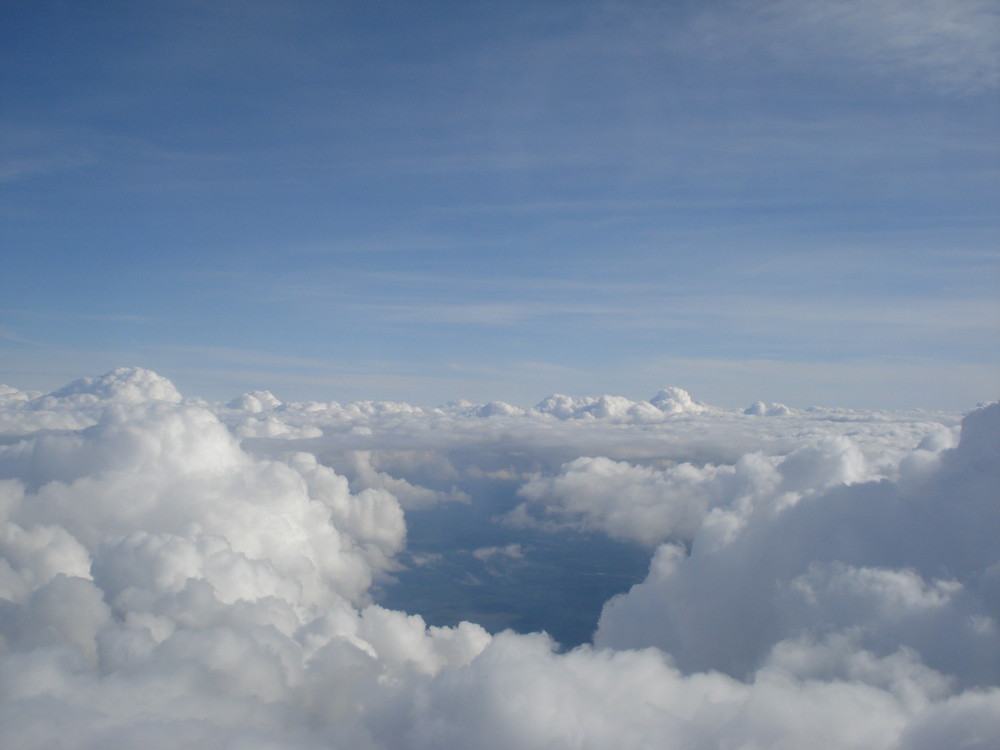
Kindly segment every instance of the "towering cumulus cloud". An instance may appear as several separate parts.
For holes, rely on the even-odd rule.
[[[695,534],[689,555],[675,542],[657,548],[647,580],[605,606],[596,643],[617,648],[657,645],[675,655],[679,666],[691,670],[714,669],[743,676],[768,657],[791,659],[813,675],[844,668],[829,656],[847,644],[883,658],[905,652],[966,685],[989,686],[1000,679],[1000,600],[997,538],[1000,531],[1000,464],[996,438],[1000,431],[1000,403],[967,416],[960,446],[942,455],[930,473],[920,453],[906,457],[898,482],[843,482],[858,473],[859,459],[845,442],[834,441],[815,450],[794,452],[755,479],[756,492],[744,494],[740,502],[710,511]],[[801,494],[803,478],[819,490]]]
[[[122,368],[45,395],[0,388],[0,745],[12,748],[595,748],[994,748],[1000,738],[1000,404],[964,416],[794,410],[775,404],[733,412],[697,403],[677,387],[649,399],[550,397],[534,408],[458,403],[434,410],[395,404],[285,403],[261,390],[220,406],[182,397],[170,382],[148,371]],[[648,576],[604,605],[593,642],[565,651],[543,633],[491,633],[470,621],[443,628],[372,602],[404,570],[408,518],[475,512],[499,486],[510,489],[511,502],[484,522],[510,537],[465,555],[502,576],[501,559],[530,567],[539,553],[524,534],[603,534],[650,550]],[[420,564],[432,565],[452,552],[444,543]]]

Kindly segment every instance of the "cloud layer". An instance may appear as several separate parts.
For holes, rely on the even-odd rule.
[[[124,368],[45,394],[0,390],[0,745],[21,748],[220,747],[224,748],[657,747],[887,748],[994,747],[1000,738],[1000,504],[1000,404],[967,415],[790,409],[765,404],[733,412],[698,403],[678,387],[649,399],[549,397],[534,408],[460,403],[432,410],[395,403],[283,403],[269,392],[251,392],[223,405],[182,397],[169,381],[149,371]],[[526,526],[557,535],[580,529],[647,546],[652,557],[646,579],[605,604],[593,643],[565,652],[543,633],[490,633],[474,622],[434,628],[421,617],[374,604],[374,594],[403,570],[408,518],[482,506],[487,487],[509,487],[515,499],[494,522],[512,541],[476,547],[466,556],[502,575],[506,564],[531,565],[534,549],[513,539]]]

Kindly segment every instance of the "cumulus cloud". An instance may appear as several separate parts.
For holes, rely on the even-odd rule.
[[[46,394],[0,390],[0,743],[19,748],[233,747],[248,748],[771,747],[864,748],[995,747],[1000,736],[1000,560],[994,543],[999,533],[1000,405],[966,415],[958,442],[958,415],[789,410],[780,420],[700,405],[679,389],[666,389],[652,399],[550,397],[534,408],[463,404],[428,410],[397,403],[286,403],[260,390],[220,406],[181,397],[169,381],[145,370],[122,369]],[[488,524],[497,486],[519,491],[521,519],[560,535],[568,528],[634,541],[653,548],[647,578],[605,605],[594,643],[565,652],[542,633],[490,633],[471,621],[444,628],[374,603],[375,587],[399,572],[409,521],[431,514],[444,525],[458,511]],[[465,558],[497,570],[533,565],[536,548],[495,538],[463,547]],[[436,565],[458,550],[442,548],[403,557]]]
[[[665,541],[691,542],[707,522],[706,538],[729,526],[740,528],[750,514],[773,513],[815,492],[840,484],[848,484],[899,473],[899,465],[909,454],[883,454],[878,461],[869,461],[862,450],[847,436],[840,435],[811,440],[784,456],[769,456],[759,451],[746,454],[733,465],[694,464],[687,462],[661,469],[598,457],[581,457],[564,465],[555,477],[536,472],[520,489],[518,495],[529,499],[504,517],[508,524],[549,528],[567,527],[601,531],[613,537],[649,545]],[[917,459],[910,459],[910,463],[931,462],[936,456],[922,449]]]
[[[787,405],[779,403],[768,403],[757,401],[745,409],[744,413],[748,415],[761,416],[788,416],[794,413]]]
[[[564,655],[555,655],[544,637],[500,635],[465,669],[447,671],[410,683],[397,699],[369,717],[385,746],[427,749],[441,747],[509,748],[577,747],[688,748],[692,747],[859,748],[926,747],[910,727],[924,721],[947,739],[966,741],[970,747],[986,748],[996,733],[995,713],[1000,704],[998,691],[960,694],[974,729],[960,732],[956,720],[962,709],[946,710],[950,700],[938,701],[947,690],[940,677],[903,654],[883,660],[856,651],[857,663],[848,676],[825,680],[804,679],[776,664],[764,667],[747,683],[716,672],[684,674],[660,651],[594,651],[585,647]]]
[[[903,646],[914,650],[926,664],[956,677],[965,684],[994,685],[1000,680],[1000,615],[995,582],[998,557],[995,540],[1000,524],[995,488],[1000,485],[997,438],[1000,433],[1000,404],[966,416],[960,445],[943,453],[935,470],[915,482],[865,481],[865,472],[849,449],[793,453],[775,468],[783,475],[766,503],[750,502],[712,510],[692,540],[690,552],[672,542],[657,548],[647,580],[605,606],[595,642],[614,648],[657,646],[671,652],[685,669],[715,669],[742,676],[760,664],[775,645],[798,635],[849,634],[866,648],[884,655]],[[798,495],[804,486],[814,489],[791,502],[773,502],[785,488]],[[790,474],[781,470],[794,461]]]
[[[63,402],[75,405],[84,405],[102,402],[113,402],[121,404],[136,404],[151,401],[162,401],[173,403],[181,402],[181,396],[170,381],[148,370],[140,368],[118,368],[98,377],[87,377],[76,380],[64,387],[53,392],[39,401],[39,407]]]
[[[97,377],[81,378],[51,393],[22,392],[4,385],[0,403],[5,407],[0,413],[0,434],[14,434],[45,429],[79,429],[95,423],[105,408],[112,404],[133,404],[154,401],[178,403],[182,397],[171,382],[151,371],[135,367],[129,368],[121,367]]]
[[[566,464],[555,477],[534,474],[518,493],[543,508],[543,517],[537,520],[526,505],[520,505],[506,517],[508,522],[520,525],[565,526],[602,531],[618,539],[634,540],[649,546],[666,538],[691,539],[708,509],[738,491],[733,485],[740,480],[731,469],[711,466],[700,468],[687,464],[663,470],[613,461],[604,457],[583,457]]]
[[[696,414],[706,410],[706,405],[695,402],[687,391],[678,387],[669,387],[660,390],[648,401],[635,402],[624,397],[607,395],[599,397],[587,397],[575,399],[562,394],[555,394],[538,403],[532,411],[553,416],[559,419],[579,419],[586,418],[635,423],[662,421],[665,415]]]
[[[7,406],[20,402],[28,401],[36,398],[44,394],[40,392],[27,392],[5,385],[0,384],[0,405]]]

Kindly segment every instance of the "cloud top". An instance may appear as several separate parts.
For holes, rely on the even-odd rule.
[[[6,391],[0,461],[0,745],[22,748],[231,747],[482,748],[802,747],[910,750],[944,746],[993,747],[1000,738],[1000,563],[995,542],[1000,530],[1000,404],[967,414],[955,444],[957,417],[835,411],[788,414],[777,420],[697,404],[677,388],[646,401],[553,397],[534,409],[462,406],[433,410],[386,403],[283,403],[266,392],[252,392],[223,406],[181,397],[167,380],[145,370],[121,369],[42,395]],[[556,535],[582,529],[647,545],[652,552],[647,578],[605,605],[593,643],[565,652],[542,633],[489,632],[470,621],[446,628],[373,603],[373,594],[399,572],[409,522],[421,513],[481,512],[486,487],[517,489],[521,520]],[[458,551],[502,577],[507,567],[533,565],[534,546],[511,540]],[[281,419],[290,432],[256,437],[245,431],[248,420]],[[443,548],[421,559],[433,566],[457,550]],[[65,417],[58,430],[37,419]]]

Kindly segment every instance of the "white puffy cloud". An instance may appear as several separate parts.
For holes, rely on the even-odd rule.
[[[79,379],[56,391],[40,399],[40,405],[64,402],[75,405],[86,405],[102,402],[113,402],[121,404],[136,404],[150,401],[181,402],[181,396],[171,382],[151,371],[140,368],[129,368],[121,367],[97,377],[87,377]]]
[[[658,548],[645,581],[605,606],[595,642],[616,648],[658,646],[672,653],[684,669],[718,669],[739,676],[757,667],[775,644],[800,634],[851,633],[864,646],[882,654],[902,646],[914,649],[926,663],[969,684],[992,685],[1000,681],[1000,612],[995,595],[996,535],[1000,529],[1000,511],[994,489],[1000,485],[997,438],[1000,433],[1000,406],[994,405],[966,417],[960,446],[943,454],[938,468],[917,482],[866,481],[859,459],[847,449],[793,453],[776,467],[779,472],[795,460],[794,471],[776,486],[800,493],[802,487],[814,488],[796,501],[760,510],[752,506],[712,510],[693,539],[690,554],[674,543]]]
[[[651,545],[664,541],[690,542],[706,522],[717,531],[728,525],[741,526],[749,515],[777,511],[800,500],[803,496],[840,484],[848,484],[896,473],[903,454],[881,457],[881,462],[871,462],[850,438],[840,435],[807,442],[781,458],[758,452],[746,454],[733,465],[694,464],[686,462],[661,469],[598,457],[581,457],[564,465],[555,477],[535,472],[518,492],[529,501],[506,515],[508,523],[524,526],[567,527],[602,531],[616,538]]]
[[[760,401],[756,401],[744,410],[744,414],[756,416],[788,416],[794,413],[792,409],[785,405],[780,403],[767,403]]]
[[[169,380],[145,369],[120,367],[101,376],[81,378],[51,393],[23,392],[3,385],[0,416],[0,434],[14,435],[46,429],[55,430],[76,430],[92,425],[97,421],[105,408],[112,404],[127,405],[156,401],[178,403],[181,399],[180,394]]]
[[[553,416],[559,419],[581,419],[588,418],[631,423],[640,423],[662,421],[665,415],[696,414],[708,410],[705,405],[695,402],[686,390],[673,386],[659,390],[649,401],[636,402],[620,396],[605,395],[600,397],[586,397],[577,399],[561,394],[555,394],[538,403],[532,411]],[[480,416],[490,416],[481,412]]]
[[[738,475],[733,467],[706,466],[699,468],[687,463],[661,470],[614,461],[603,457],[581,457],[565,465],[555,477],[536,474],[518,491],[520,495],[543,507],[545,515],[537,522],[523,504],[507,515],[510,522],[528,525],[543,524],[567,525],[589,530],[601,530],[618,539],[634,540],[650,546],[666,538],[691,539],[710,507],[734,498],[753,478]]]
[[[973,732],[960,732],[952,716],[946,716],[943,679],[902,653],[883,659],[852,650],[858,664],[840,678],[822,680],[803,678],[775,663],[764,666],[746,683],[717,672],[682,673],[658,650],[626,651],[595,650],[585,647],[566,654],[554,654],[544,637],[501,634],[464,670],[443,670],[434,676],[411,681],[388,705],[379,705],[366,717],[376,737],[387,747],[417,748],[466,747],[488,750],[513,747],[638,748],[744,747],[848,749],[892,748],[911,725],[924,721],[952,741],[969,741],[969,746],[987,748],[984,739],[997,738],[994,712],[1000,705],[1000,691],[961,694],[977,724]]]
[[[363,489],[378,489],[387,491],[397,498],[401,506],[407,510],[426,509],[438,503],[448,501],[467,502],[471,499],[464,492],[453,486],[446,492],[432,490],[426,487],[412,484],[403,478],[394,477],[387,473],[378,470],[376,466],[380,458],[371,451],[351,451],[345,455],[346,461],[337,465],[350,479],[353,486]]]
[[[864,748],[995,747],[1000,736],[1000,561],[995,542],[1000,532],[1000,405],[967,415],[956,444],[957,415],[795,410],[776,420],[697,404],[681,389],[667,389],[649,401],[553,397],[534,409],[488,404],[425,409],[392,403],[282,403],[273,395],[255,391],[223,406],[182,398],[168,381],[148,371],[120,369],[47,395],[3,392],[0,453],[0,746],[24,748],[410,748],[675,747]],[[408,517],[478,511],[496,486],[521,490],[521,519],[559,531],[568,526],[654,546],[647,579],[606,604],[594,644],[561,653],[544,634],[489,633],[476,623],[430,627],[422,616],[373,604],[374,587],[398,571]],[[510,539],[403,556],[436,564],[455,552],[502,573],[533,564],[536,548]]]
[[[22,402],[29,401],[45,394],[38,392],[26,392],[6,385],[0,384],[0,405],[7,407]]]
[[[271,410],[280,406],[282,402],[269,391],[253,391],[242,395],[226,404],[228,408],[255,414],[267,410]]]

